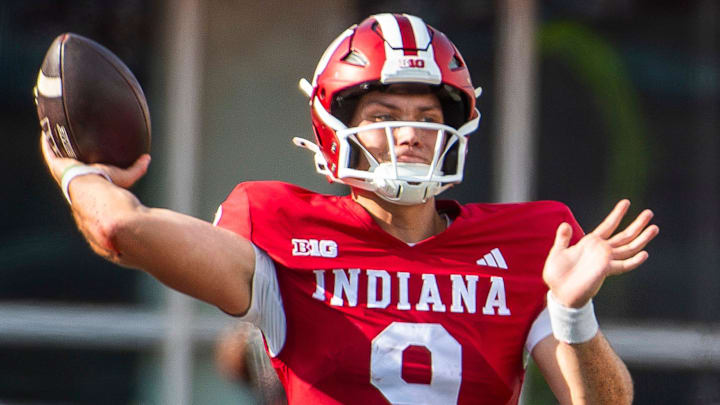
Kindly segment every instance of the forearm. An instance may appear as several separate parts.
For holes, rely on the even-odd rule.
[[[210,223],[166,209],[149,208],[142,205],[132,193],[114,185],[99,176],[84,176],[74,179],[70,186],[73,214],[79,228],[95,252],[120,265],[143,270],[171,288],[217,306],[230,313],[243,313],[249,304],[250,286],[254,269],[254,252],[251,244],[240,236],[223,229],[213,227]]]
[[[56,156],[45,136],[40,136],[41,149],[50,173],[58,185],[66,191],[77,226],[96,253],[118,264],[143,270],[174,289],[215,305],[228,312],[236,314],[244,313],[249,305],[255,258],[254,248],[249,241],[230,231],[215,227],[208,222],[168,210],[146,208],[128,189],[146,173],[150,160],[150,155],[142,155],[127,169],[101,164],[93,165],[97,170],[69,172],[82,164],[75,160]]]
[[[125,257],[117,248],[114,243],[113,236],[122,220],[144,208],[132,193],[122,188],[116,186],[99,176],[95,175],[88,175],[75,178],[69,186],[69,195],[72,202],[71,209],[77,226],[94,251],[105,258],[118,264],[131,267],[131,264],[125,262]]]
[[[555,358],[557,368],[557,372],[552,372],[543,371],[560,402],[564,404],[631,404],[633,397],[633,387],[631,377],[625,365],[612,349],[602,333],[598,332],[596,336],[587,342],[578,344],[570,344],[559,342],[552,337],[548,338],[553,344],[552,354]]]
[[[215,227],[208,222],[166,209],[146,208],[140,213],[123,222],[113,234],[112,242],[123,257],[122,261],[126,265],[144,270],[166,285],[176,290],[217,306],[229,313],[236,314],[244,313],[250,301],[250,287],[254,270],[255,254],[250,242],[230,231]]]

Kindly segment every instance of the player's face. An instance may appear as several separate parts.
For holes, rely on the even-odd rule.
[[[444,118],[440,102],[435,94],[428,92],[419,92],[415,89],[405,89],[399,85],[393,85],[389,91],[372,91],[362,96],[357,106],[350,126],[360,127],[375,123],[387,121],[410,121],[442,124]],[[399,127],[393,129],[394,147],[398,162],[430,164],[432,160],[438,130],[424,129],[412,127]],[[380,163],[391,161],[385,128],[357,132],[357,138],[362,144],[376,159]],[[359,164],[359,169],[366,169],[368,165],[363,156]]]

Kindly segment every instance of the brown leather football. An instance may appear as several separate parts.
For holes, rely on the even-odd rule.
[[[61,156],[74,158],[86,163],[103,163],[127,168],[143,153],[149,153],[151,140],[151,126],[149,110],[142,88],[132,73],[118,57],[100,44],[77,34],[65,33],[57,37],[51,45],[43,61],[34,91],[40,125],[44,136],[48,137],[55,153]]]

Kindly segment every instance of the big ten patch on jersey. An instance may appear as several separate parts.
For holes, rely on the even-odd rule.
[[[338,244],[333,240],[319,239],[308,239],[294,238],[291,240],[292,246],[292,256],[308,256],[332,258],[337,257],[338,249]]]

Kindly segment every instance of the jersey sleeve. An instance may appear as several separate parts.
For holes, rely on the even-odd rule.
[[[525,348],[528,353],[531,353],[536,344],[552,333],[551,324],[547,307],[545,307],[536,318],[533,323],[526,339]]]
[[[252,282],[250,306],[247,312],[238,319],[251,323],[261,330],[265,338],[270,355],[274,357],[282,350],[285,342],[287,325],[280,292],[275,264],[268,254],[262,249],[258,247],[253,238],[253,228],[251,202],[250,194],[256,191],[253,195],[264,192],[262,188],[256,186],[254,190],[252,184],[242,183],[235,188],[217,210],[213,224],[232,231],[247,239],[252,243],[255,254],[255,265]]]
[[[245,184],[241,184],[236,187],[219,207],[216,213],[213,223],[216,226],[230,230],[242,236],[247,239],[252,241],[252,237],[251,214],[249,200]]]
[[[275,265],[268,255],[253,244],[256,257],[254,274],[253,274],[251,303],[248,311],[240,320],[252,323],[262,331],[265,337],[270,355],[274,357],[281,351],[284,345],[286,336],[286,320],[282,305],[282,299],[279,289]]]

